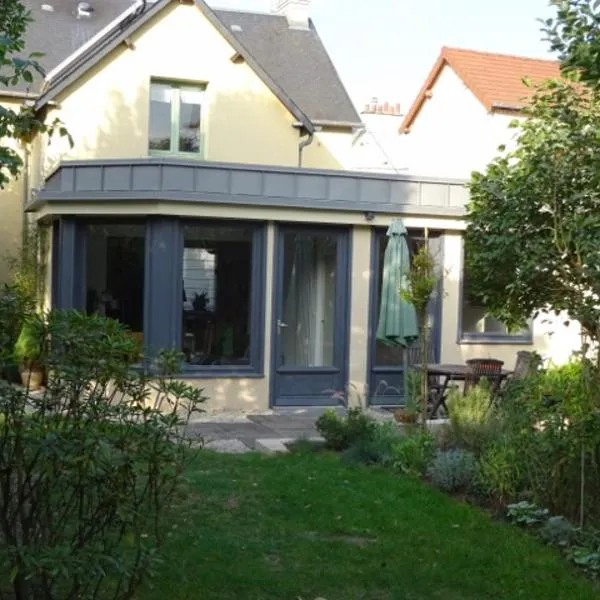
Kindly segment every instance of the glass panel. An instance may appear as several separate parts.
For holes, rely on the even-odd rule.
[[[330,366],[334,364],[334,347],[337,252],[337,237],[319,233],[296,233],[289,232],[284,235],[283,325],[279,328],[281,339],[282,366],[294,366],[309,367]]]
[[[182,346],[187,362],[192,365],[250,365],[250,325],[251,297],[253,227],[249,225],[216,226],[212,225],[187,225],[184,229],[183,282],[183,335]]]
[[[480,306],[475,300],[470,297],[468,286],[468,281],[465,277],[463,284],[462,321],[462,333],[466,335],[515,336],[527,336],[530,332],[529,327],[518,331],[509,332],[506,326],[499,320],[487,313],[486,309]]]
[[[152,150],[164,150],[169,151],[171,148],[171,122],[173,91],[172,87],[167,84],[152,83],[150,93],[150,112],[149,135],[149,148]]]
[[[180,92],[179,125],[179,152],[191,152],[198,153],[200,149],[200,137],[201,107],[203,92],[197,88],[191,88],[181,87]]]
[[[141,337],[143,329],[144,303],[145,237],[145,224],[94,224],[87,227],[86,281],[87,285],[87,312],[100,314],[120,321]]]

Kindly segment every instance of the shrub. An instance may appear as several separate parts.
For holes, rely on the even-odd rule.
[[[548,518],[549,513],[548,509],[541,508],[530,502],[522,501],[517,503],[509,504],[507,508],[507,515],[510,520],[518,524],[529,526],[545,522]]]
[[[393,448],[392,466],[397,470],[405,474],[415,476],[422,476],[426,471],[436,452],[434,438],[428,431],[420,431],[411,432],[404,437],[400,438]]]
[[[492,444],[486,449],[480,459],[480,481],[486,490],[496,496],[503,502],[515,497],[519,488],[520,479],[519,464],[515,448],[505,441],[500,441]]]
[[[0,597],[61,599],[68,598],[130,598],[144,578],[153,572],[159,558],[158,551],[165,532],[163,522],[190,455],[184,435],[187,421],[204,399],[201,391],[175,379],[173,368],[180,359],[175,353],[162,353],[157,360],[158,371],[152,376],[133,370],[127,359],[135,343],[122,325],[109,319],[72,312],[56,312],[48,315],[46,326],[49,343],[45,343],[39,359],[49,373],[47,388],[41,395],[30,395],[27,390],[0,381],[0,414],[4,415],[0,432]]]
[[[394,466],[394,449],[401,439],[401,435],[395,423],[390,421],[379,423],[375,423],[369,436],[360,439],[344,452],[344,458],[351,462],[359,462],[367,464],[377,464],[386,467]]]
[[[477,460],[474,454],[468,451],[458,449],[453,450],[438,452],[435,458],[429,467],[428,474],[433,484],[437,487],[447,492],[466,491],[472,488],[477,479],[478,471],[478,465]]]
[[[336,451],[344,451],[361,440],[369,439],[372,435],[375,427],[375,421],[360,408],[349,408],[347,412],[347,416],[338,416],[332,408],[327,410],[316,420],[316,427],[319,432],[325,439],[327,448]]]
[[[578,532],[577,528],[572,524],[563,516],[554,516],[549,518],[540,529],[539,533],[541,538],[547,543],[553,545],[561,547],[566,547],[572,544],[576,537]]]
[[[600,372],[587,360],[574,360],[564,366],[550,368],[545,372],[532,375],[507,387],[499,410],[505,439],[514,449],[514,467],[521,475],[520,491],[529,495],[536,503],[548,507],[552,513],[564,515],[571,520],[583,523],[584,518],[591,524],[600,521],[600,503],[596,500],[600,495]]]
[[[450,425],[454,442],[457,446],[471,451],[478,455],[482,452],[485,446],[498,435],[499,423],[494,410],[491,405],[490,387],[485,381],[480,384],[472,386],[468,392],[464,394],[456,388],[452,389],[449,394],[449,401]]]

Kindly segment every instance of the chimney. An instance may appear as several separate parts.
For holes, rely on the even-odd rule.
[[[305,30],[309,29],[309,16],[310,0],[272,0],[272,11],[273,13],[286,16],[290,29],[301,29]]]

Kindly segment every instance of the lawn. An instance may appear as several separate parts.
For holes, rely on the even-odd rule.
[[[313,600],[318,597],[334,600],[442,599],[447,600],[521,599],[590,599],[600,597],[600,591],[573,570],[560,557],[558,553],[513,526],[493,521],[478,509],[462,504],[416,481],[373,468],[345,466],[335,455],[307,453],[270,457],[254,454],[225,456],[201,451],[188,475],[189,485],[178,501],[178,516],[165,547],[166,559],[151,589],[147,586],[139,596],[145,600],[240,600]]]

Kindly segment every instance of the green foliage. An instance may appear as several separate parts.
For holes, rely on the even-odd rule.
[[[46,74],[38,60],[42,55],[38,51],[22,57],[22,53],[25,49],[25,31],[31,20],[30,13],[19,0],[0,0],[0,87],[13,88],[23,83],[31,84],[36,74],[42,77]],[[6,107],[0,107],[0,140],[12,139],[29,143],[36,134],[46,132],[52,136],[56,130],[61,137],[66,137],[72,145],[72,140],[63,124],[57,119],[47,125],[42,115],[36,113],[31,105],[23,105],[18,112]],[[10,179],[19,175],[23,162],[17,150],[9,144],[3,143],[0,147],[0,189],[4,188]]]
[[[478,479],[478,463],[474,454],[468,451],[457,449],[438,452],[435,458],[429,467],[428,474],[433,484],[437,487],[447,492],[469,491]]]
[[[590,523],[600,522],[600,506],[597,501],[600,494],[600,408],[598,374],[596,367],[587,360],[575,360],[567,365],[549,368],[546,372],[531,375],[515,386],[507,389],[500,407],[503,437],[516,453],[512,461],[513,469],[521,479],[521,492],[529,495],[535,503],[548,507],[553,514],[562,514],[572,520],[582,522],[582,517]]]
[[[584,569],[587,573],[593,577],[598,577],[600,574],[600,546],[593,547],[585,546],[572,546],[567,553],[567,557],[576,565]]]
[[[595,0],[551,0],[550,4],[556,8],[556,18],[543,21],[543,31],[551,45],[551,51],[559,53],[561,68],[565,73],[578,75],[583,81],[590,85],[596,86],[600,85],[600,66],[598,62],[598,56],[600,52],[600,4]]]
[[[392,448],[392,465],[394,469],[404,474],[414,476],[421,476],[425,474],[429,465],[435,456],[436,451],[434,438],[428,430],[420,430],[415,432],[411,432],[397,441]]]
[[[513,329],[523,327],[532,315],[548,312],[560,315],[564,312],[581,323],[587,335],[594,341],[600,338],[600,306],[596,300],[600,294],[600,255],[597,251],[597,232],[600,227],[600,213],[597,209],[600,197],[600,91],[584,88],[568,80],[557,80],[544,83],[534,90],[531,102],[523,111],[528,118],[517,123],[518,133],[516,150],[492,160],[484,173],[475,173],[470,183],[470,193],[465,240],[465,266],[473,294],[491,313]]]
[[[436,272],[436,261],[429,251],[427,243],[418,248],[411,260],[411,267],[408,274],[408,278],[409,286],[401,292],[403,299],[413,304],[418,315],[424,315],[435,290],[439,278]]]
[[[334,410],[328,409],[316,420],[316,427],[319,432],[325,439],[327,448],[336,451],[342,451],[346,450],[359,441],[371,438],[375,425],[375,421],[360,408],[349,408],[347,412],[347,416],[338,416]]]
[[[485,449],[480,459],[480,480],[485,489],[502,501],[514,498],[520,488],[521,476],[515,448],[508,442],[504,440],[500,440],[494,442]]]
[[[154,572],[160,558],[158,551],[166,533],[164,521],[191,454],[184,436],[186,423],[204,400],[201,390],[174,378],[173,368],[181,359],[173,352],[162,353],[157,362],[157,372],[152,376],[133,370],[130,359],[136,343],[118,321],[71,311],[50,313],[44,320],[48,340],[37,360],[49,371],[47,386],[42,394],[30,395],[28,390],[0,381],[0,413],[4,417],[0,431],[0,597],[61,599],[68,598],[131,598],[142,580]],[[2,364],[11,360],[4,354]]]
[[[485,446],[498,435],[499,424],[495,411],[491,406],[490,387],[488,383],[484,381],[479,384],[472,386],[465,395],[457,388],[450,389],[448,401],[451,435],[456,446],[469,450],[478,455],[482,452]]]
[[[367,464],[376,464],[385,467],[394,467],[395,446],[401,441],[401,435],[395,422],[390,421],[386,421],[381,423],[375,423],[369,435],[361,438],[344,452],[344,456],[345,460]]]
[[[44,320],[41,317],[34,315],[25,320],[18,338],[15,344],[14,350],[15,358],[21,363],[32,363],[38,360],[41,356],[46,335]]]
[[[547,519],[540,529],[539,534],[544,541],[549,544],[561,547],[566,547],[572,544],[579,530],[573,525],[563,516],[554,516]]]
[[[547,521],[549,513],[548,509],[538,507],[537,505],[527,501],[523,501],[507,505],[507,517],[512,521],[518,524],[529,526],[538,524]]]

